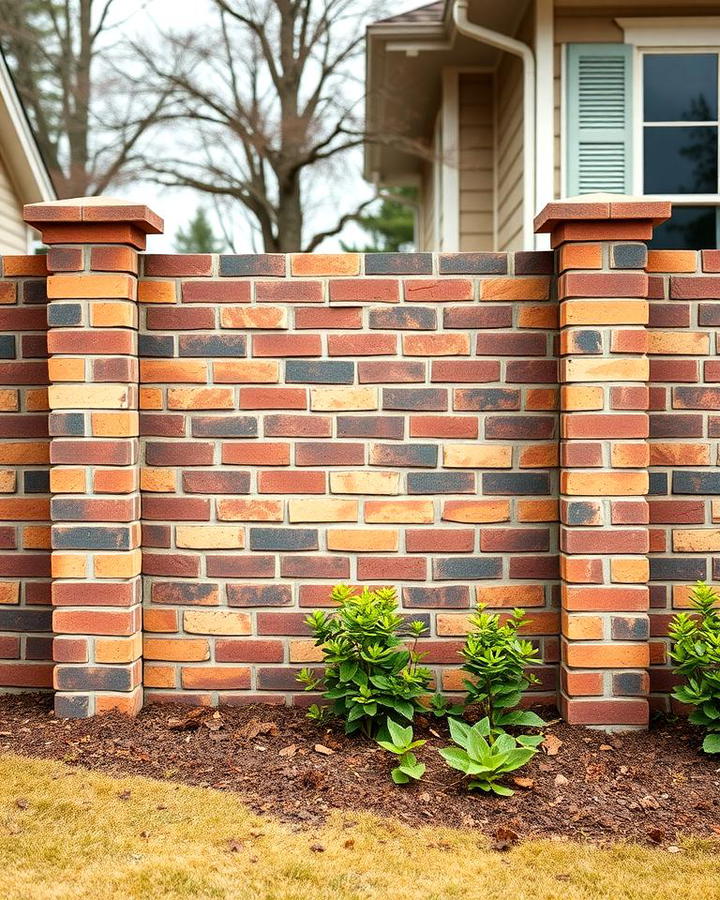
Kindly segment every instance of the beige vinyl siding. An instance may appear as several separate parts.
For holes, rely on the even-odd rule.
[[[522,63],[519,58],[505,54],[498,69],[496,102],[497,110],[497,251],[522,249],[523,191],[523,75]]]
[[[489,74],[459,73],[459,119],[460,141],[459,175],[460,193],[460,251],[477,251],[492,250],[494,242],[493,203],[493,159],[494,155],[493,114],[493,76]]]
[[[420,212],[418,224],[419,232],[416,238],[416,250],[421,251],[431,251],[436,247],[435,226],[435,175],[434,168],[437,163],[428,161],[423,168],[420,195]]]
[[[23,254],[27,252],[27,233],[25,224],[22,219],[22,206],[10,180],[4,161],[0,156],[0,254]]]

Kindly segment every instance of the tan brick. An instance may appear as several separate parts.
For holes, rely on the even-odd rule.
[[[235,409],[235,403],[234,392],[232,388],[168,388],[168,409],[190,410]]]
[[[143,655],[145,659],[175,661],[203,661],[210,658],[209,641],[200,639],[166,638],[151,638],[145,637],[143,644]]]
[[[47,290],[49,299],[102,298],[123,298],[136,299],[136,279],[126,274],[94,274],[80,275],[50,275],[47,280]]]
[[[561,618],[561,624],[562,634],[566,637],[572,640],[595,640],[602,639],[604,635],[604,621],[602,617],[593,615],[579,614],[571,614],[563,612]]]
[[[508,584],[506,585],[477,585],[476,590],[476,602],[494,608],[537,607],[543,606],[545,601],[543,584]]]
[[[469,523],[483,523],[508,521],[510,517],[510,503],[506,500],[447,500],[443,502],[442,520],[447,521]]]
[[[313,663],[322,661],[323,655],[321,647],[316,646],[314,640],[293,640],[290,642],[289,659],[290,663]]]
[[[649,561],[647,557],[615,557],[610,560],[610,565],[611,581],[615,583],[643,584],[647,582],[649,578]]]
[[[116,302],[103,302],[91,304],[90,313],[90,324],[95,327],[118,327],[137,328],[137,307],[135,303],[118,301]]]
[[[139,435],[139,416],[136,410],[106,413],[92,413],[91,418],[92,436],[117,437],[130,437]]]
[[[85,380],[85,371],[86,359],[78,357],[51,357],[48,361],[48,377],[51,382],[81,382]]]
[[[221,308],[220,315],[221,327],[229,329],[286,329],[288,325],[288,309],[283,307],[261,306],[229,306]]]
[[[425,524],[434,522],[434,506],[432,500],[415,500],[379,501],[366,500],[364,506],[364,518],[367,523],[378,524]]]
[[[143,683],[145,688],[165,688],[172,689],[176,688],[176,668],[172,666],[157,665],[150,663],[144,664],[143,675]]]
[[[720,551],[720,529],[699,529],[674,529],[672,533],[672,549],[677,552],[713,552]]]
[[[83,553],[61,553],[54,550],[51,556],[51,573],[53,578],[85,578],[87,573],[88,557]]]
[[[13,470],[2,470],[0,473],[0,493],[14,493],[16,489],[17,479],[17,473]]]
[[[327,550],[344,551],[372,552],[381,551],[397,551],[399,542],[397,530],[385,529],[328,529],[327,536]]]
[[[20,586],[19,582],[12,582],[4,581],[0,583],[0,605],[15,605],[19,603],[20,597]]]
[[[598,410],[603,408],[604,404],[604,391],[601,386],[569,385],[561,387],[561,409],[566,411],[589,410]]]
[[[561,492],[570,495],[599,496],[638,496],[647,494],[649,477],[647,472],[615,472],[595,471],[591,472],[571,471],[561,471]]]
[[[129,663],[141,658],[143,641],[142,635],[140,633],[127,637],[105,638],[99,637],[95,639],[95,663]]]
[[[67,468],[53,467],[50,471],[50,489],[52,493],[84,493],[86,489],[86,470],[81,468]]]
[[[666,332],[652,330],[648,332],[648,353],[655,355],[708,355],[710,347],[709,333],[672,331]]]
[[[649,361],[641,357],[636,358],[573,358],[564,360],[564,377],[567,382],[608,381],[647,381],[649,377]]]
[[[661,466],[710,465],[710,446],[706,443],[692,443],[681,441],[673,442],[651,441],[649,445],[650,459],[650,464],[654,466]]]
[[[96,554],[93,561],[93,570],[96,578],[130,578],[141,573],[141,551],[137,549],[120,553]]]
[[[235,548],[240,549],[245,546],[245,536],[243,527],[207,525],[175,525],[175,543],[178,548],[205,549],[228,549]]]
[[[512,464],[512,447],[490,444],[448,444],[443,447],[443,466],[447,468],[509,468]]]
[[[84,384],[80,385],[50,385],[48,392],[49,401],[51,409],[128,409],[130,405],[130,391],[126,385],[108,384]]]
[[[252,633],[252,621],[249,613],[224,610],[202,610],[188,609],[183,612],[183,627],[185,632],[193,634],[224,635],[248,635]]]
[[[140,359],[140,382],[165,384],[174,382],[179,383],[204,383],[208,381],[208,364],[202,361],[162,360]]]
[[[374,387],[350,387],[310,388],[310,408],[314,411],[324,411],[347,410],[355,411],[366,410],[373,410],[378,408],[378,390]]]
[[[140,489],[148,492],[171,493],[177,489],[177,477],[175,469],[165,468],[143,468],[140,472]]]
[[[567,300],[562,303],[560,309],[560,326],[581,325],[605,325],[628,324],[646,325],[649,320],[649,305],[646,300],[638,299],[609,300],[605,299],[599,300]]]
[[[280,375],[279,368],[279,362],[275,360],[262,361],[254,360],[233,360],[231,361],[217,361],[213,363],[213,375],[215,383],[231,384],[278,383]]]
[[[174,281],[147,281],[143,280],[138,283],[138,301],[144,303],[153,303],[172,304],[177,302],[177,298],[176,285]]]
[[[345,471],[347,472],[330,472],[330,489],[332,493],[339,494],[396,495],[400,493],[400,473],[390,472]]]
[[[358,502],[353,500],[345,500],[328,498],[316,499],[301,498],[303,499],[289,499],[288,504],[288,514],[290,523],[303,522],[358,522]]]

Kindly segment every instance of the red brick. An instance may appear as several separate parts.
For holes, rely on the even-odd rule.
[[[370,356],[395,355],[397,351],[397,334],[372,333],[366,334],[328,335],[328,350],[329,356]]]

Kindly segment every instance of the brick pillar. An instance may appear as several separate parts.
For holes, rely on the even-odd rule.
[[[560,330],[561,437],[560,482],[561,660],[560,708],[567,721],[609,728],[645,727],[648,723],[649,607],[648,573],[648,363],[647,354],[648,288],[646,240],[651,239],[653,226],[669,218],[670,204],[611,195],[594,195],[549,204],[536,220],[537,231],[550,232],[556,256]]]
[[[146,208],[111,199],[80,199],[25,206],[25,220],[39,230],[48,246],[48,321],[52,550],[53,654],[56,713],[61,716],[86,716],[114,709],[134,714],[142,705],[141,543],[138,462],[137,250],[144,250],[146,233],[162,231],[162,220]]]

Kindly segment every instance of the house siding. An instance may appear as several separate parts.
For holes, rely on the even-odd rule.
[[[518,58],[505,55],[498,69],[497,88],[497,250],[520,249],[522,245],[523,155],[523,121],[522,108],[523,78],[522,63]]]
[[[27,253],[27,231],[26,226],[22,219],[22,205],[9,177],[8,170],[4,161],[0,155],[0,253]]]
[[[477,251],[492,250],[494,242],[494,195],[493,188],[494,176],[493,75],[486,73],[461,73],[459,77],[460,177],[460,251]]]

